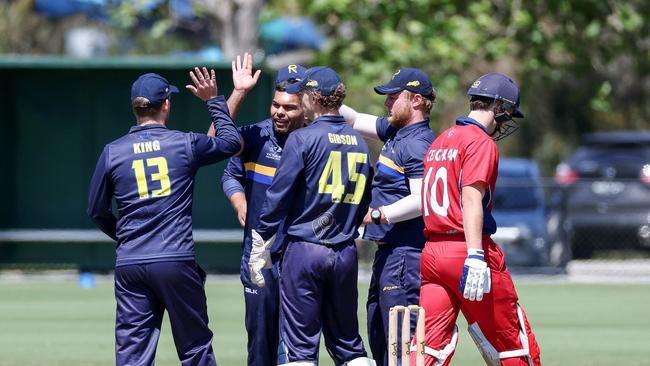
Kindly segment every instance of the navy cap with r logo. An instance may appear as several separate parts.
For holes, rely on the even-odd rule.
[[[287,86],[286,90],[288,93],[295,94],[302,90],[313,90],[318,92],[324,96],[329,96],[333,94],[338,86],[342,83],[340,77],[335,71],[328,67],[322,66],[316,66],[318,67],[313,67],[307,70],[304,77],[300,82]]]

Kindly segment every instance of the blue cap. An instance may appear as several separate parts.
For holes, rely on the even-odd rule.
[[[152,105],[159,105],[173,93],[178,93],[179,91],[177,87],[170,84],[163,76],[153,73],[142,74],[132,85],[131,92],[131,103],[138,97],[143,97],[149,100]]]
[[[276,87],[280,87],[284,88],[288,85],[301,81],[304,77],[305,73],[307,69],[300,65],[295,64],[291,64],[284,67],[280,68],[277,72],[275,83]]]
[[[397,93],[406,90],[419,94],[429,99],[434,99],[432,84],[426,73],[419,69],[415,68],[402,68],[397,71],[389,82],[385,84],[377,86],[374,89],[376,93],[384,95]]]
[[[302,90],[313,90],[318,92],[324,96],[328,96],[332,95],[338,86],[342,83],[339,76],[335,71],[328,67],[322,66],[318,66],[307,69],[303,79],[300,82],[287,86],[286,90],[288,93],[295,94]]]
[[[523,113],[518,109],[520,104],[520,91],[516,83],[509,77],[500,73],[490,73],[482,76],[471,85],[467,93],[470,96],[481,96],[503,101],[506,103],[505,108],[513,110],[512,115],[513,117],[522,118],[524,117]]]

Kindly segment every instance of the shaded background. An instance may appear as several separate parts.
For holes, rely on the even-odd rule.
[[[650,3],[646,1],[559,1],[534,2],[517,0],[393,0],[283,0],[17,0],[0,2],[0,150],[2,154],[0,188],[5,194],[0,213],[0,265],[47,261],[47,255],[58,255],[52,264],[79,254],[72,264],[90,268],[101,260],[100,268],[110,268],[112,248],[104,242],[83,246],[83,239],[68,250],[47,250],[47,239],[39,245],[5,234],[12,229],[92,229],[84,214],[87,183],[101,145],[125,133],[133,122],[126,100],[130,83],[140,72],[159,71],[181,87],[187,82],[187,70],[198,63],[218,68],[221,91],[227,95],[231,88],[229,61],[246,50],[254,54],[256,66],[264,69],[263,79],[246,101],[236,121],[240,125],[260,120],[268,114],[273,71],[288,62],[310,65],[327,64],[338,71],[349,89],[346,103],[358,110],[380,115],[385,113],[384,98],[373,93],[372,86],[389,79],[399,67],[420,67],[429,74],[438,93],[431,118],[433,131],[440,132],[453,123],[454,117],[467,112],[466,88],[481,74],[496,70],[511,75],[522,88],[522,109],[526,115],[517,133],[499,143],[503,157],[527,157],[539,164],[549,212],[555,209],[553,176],[557,165],[571,155],[583,134],[597,131],[650,130],[650,105],[646,101],[650,93]],[[237,230],[236,220],[218,185],[223,164],[200,171],[196,189],[195,229]],[[200,102],[185,92],[174,98],[171,127],[183,130],[204,131],[208,116]],[[228,259],[210,270],[235,271],[237,232],[210,232],[201,237],[225,243],[218,250],[199,242],[199,254]],[[647,251],[636,251],[630,257],[647,257]],[[627,252],[614,258],[630,258]],[[372,256],[372,248],[361,252]]]

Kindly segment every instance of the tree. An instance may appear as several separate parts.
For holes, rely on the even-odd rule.
[[[428,72],[439,94],[438,106],[434,108],[433,119],[441,130],[454,116],[465,112],[466,100],[463,94],[470,83],[483,73],[494,70],[512,74],[523,89],[523,109],[528,117],[522,122],[519,137],[504,140],[505,153],[536,157],[544,163],[546,172],[568,153],[580,134],[594,130],[650,128],[650,107],[644,102],[650,91],[650,25],[650,3],[640,0],[623,2],[594,0],[574,1],[555,0],[540,2],[513,0],[398,0],[388,1],[366,0],[287,0],[270,2],[277,13],[291,12],[315,17],[329,36],[329,45],[318,55],[318,63],[327,64],[340,71],[348,87],[351,103],[370,107],[372,113],[382,113],[381,99],[373,95],[371,87],[381,80],[386,80],[401,66],[419,67]]]
[[[198,6],[203,8],[214,20],[217,20],[219,25],[216,33],[220,35],[221,46],[224,53],[225,59],[231,59],[237,55],[243,55],[244,51],[253,52],[257,49],[258,32],[257,34],[259,14],[264,3],[264,0],[196,0]]]

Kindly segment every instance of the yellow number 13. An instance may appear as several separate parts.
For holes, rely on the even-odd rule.
[[[357,164],[367,164],[367,154],[363,153],[355,153],[353,152],[347,153],[348,173],[348,179],[352,182],[356,182],[353,193],[345,194],[345,186],[342,181],[342,171],[341,167],[342,153],[339,151],[332,151],[329,156],[328,160],[319,180],[319,194],[332,194],[332,202],[341,202],[342,198],[344,203],[359,204],[363,196],[366,184],[366,176],[357,172]]]
[[[171,189],[170,180],[168,174],[168,167],[166,159],[163,157],[152,158],[146,159],[147,165],[148,167],[156,166],[159,172],[151,174],[151,179],[156,180],[160,182],[160,189],[155,189],[151,191],[151,197],[161,197],[171,195]],[[134,170],[140,199],[144,199],[149,198],[148,186],[144,166],[144,160],[135,160],[132,164],[132,169]]]

